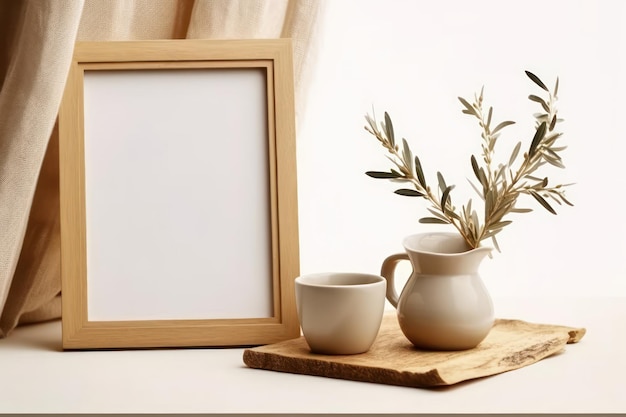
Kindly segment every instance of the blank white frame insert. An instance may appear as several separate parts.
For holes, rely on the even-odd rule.
[[[266,76],[259,68],[247,69],[215,69],[116,71],[86,71],[84,77],[85,123],[85,187],[87,224],[88,320],[126,320],[272,317],[271,243],[267,137]],[[248,207],[257,208],[250,214]]]

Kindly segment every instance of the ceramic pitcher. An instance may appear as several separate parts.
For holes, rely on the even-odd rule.
[[[471,249],[460,235],[453,233],[424,233],[407,236],[402,243],[407,253],[394,254],[386,258],[382,266],[381,275],[387,279],[387,299],[397,310],[398,321],[403,334],[418,348],[438,350],[461,350],[476,347],[488,334],[494,323],[494,316],[492,300],[478,272],[481,261],[492,249],[485,247]],[[399,297],[395,288],[395,269],[400,260],[410,260],[413,270]]]

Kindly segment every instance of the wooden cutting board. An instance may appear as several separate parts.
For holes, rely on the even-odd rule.
[[[587,331],[583,328],[575,328],[556,325],[537,324],[516,320],[497,319],[492,330],[484,341],[474,349],[450,352],[418,350],[404,337],[397,323],[396,314],[385,314],[378,337],[368,352],[356,355],[324,355],[311,353],[304,337],[264,346],[246,349],[243,355],[243,361],[248,367],[268,370],[412,387],[428,387],[454,384],[463,381],[493,375],[527,366],[564,349],[566,344],[578,342]]]

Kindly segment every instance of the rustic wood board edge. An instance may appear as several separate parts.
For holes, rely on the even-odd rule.
[[[429,352],[413,349],[400,331],[394,317],[386,315],[378,338],[370,351],[360,355],[338,356],[311,354],[303,337],[269,345],[246,349],[243,355],[243,361],[250,368],[383,384],[422,388],[451,385],[464,381],[494,375],[527,366],[563,350],[566,344],[577,343],[586,334],[586,329],[563,326],[531,323],[519,320],[497,319],[492,332],[479,347],[468,351],[450,352]],[[400,355],[412,355],[415,359],[419,353],[422,363],[418,366],[394,366],[385,362],[380,353],[389,350]]]
[[[327,377],[331,378],[374,383],[383,383],[387,385],[394,385],[418,388],[422,388],[446,385],[451,385],[442,379],[437,369],[433,369],[425,373],[415,374],[380,367],[346,364],[320,359],[311,358],[304,361],[299,358],[285,356],[273,353],[261,352],[254,349],[246,349],[243,356],[245,364],[251,368],[306,375]]]

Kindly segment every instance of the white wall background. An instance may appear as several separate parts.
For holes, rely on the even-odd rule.
[[[487,104],[494,107],[494,121],[515,120],[517,124],[504,130],[497,153],[506,162],[510,148],[519,140],[529,145],[537,107],[525,97],[539,91],[523,73],[529,69],[551,86],[560,77],[559,107],[564,135],[561,141],[570,147],[563,154],[566,171],[550,168],[545,172],[551,181],[576,182],[567,195],[576,206],[555,207],[559,215],[553,216],[530,199],[526,202],[536,211],[511,217],[515,221],[498,236],[502,252],[483,262],[480,271],[493,296],[525,295],[559,296],[626,295],[626,227],[624,217],[625,128],[621,122],[626,114],[624,73],[626,69],[626,2],[586,0],[530,0],[522,2],[491,0],[449,0],[433,2],[410,0],[329,0],[326,6],[315,70],[306,108],[299,116],[298,161],[302,273],[336,270],[378,273],[383,259],[391,253],[402,251],[401,240],[406,235],[422,231],[449,230],[444,226],[420,225],[417,220],[426,214],[426,201],[393,195],[395,184],[364,176],[366,170],[387,170],[391,167],[380,144],[363,129],[365,114],[374,108],[380,117],[387,110],[394,120],[396,135],[406,137],[414,151],[419,154],[427,177],[434,186],[438,169],[456,186],[453,197],[459,206],[472,191],[466,179],[473,177],[468,157],[480,153],[480,132],[476,121],[463,114],[457,96],[469,98],[484,85]]]

